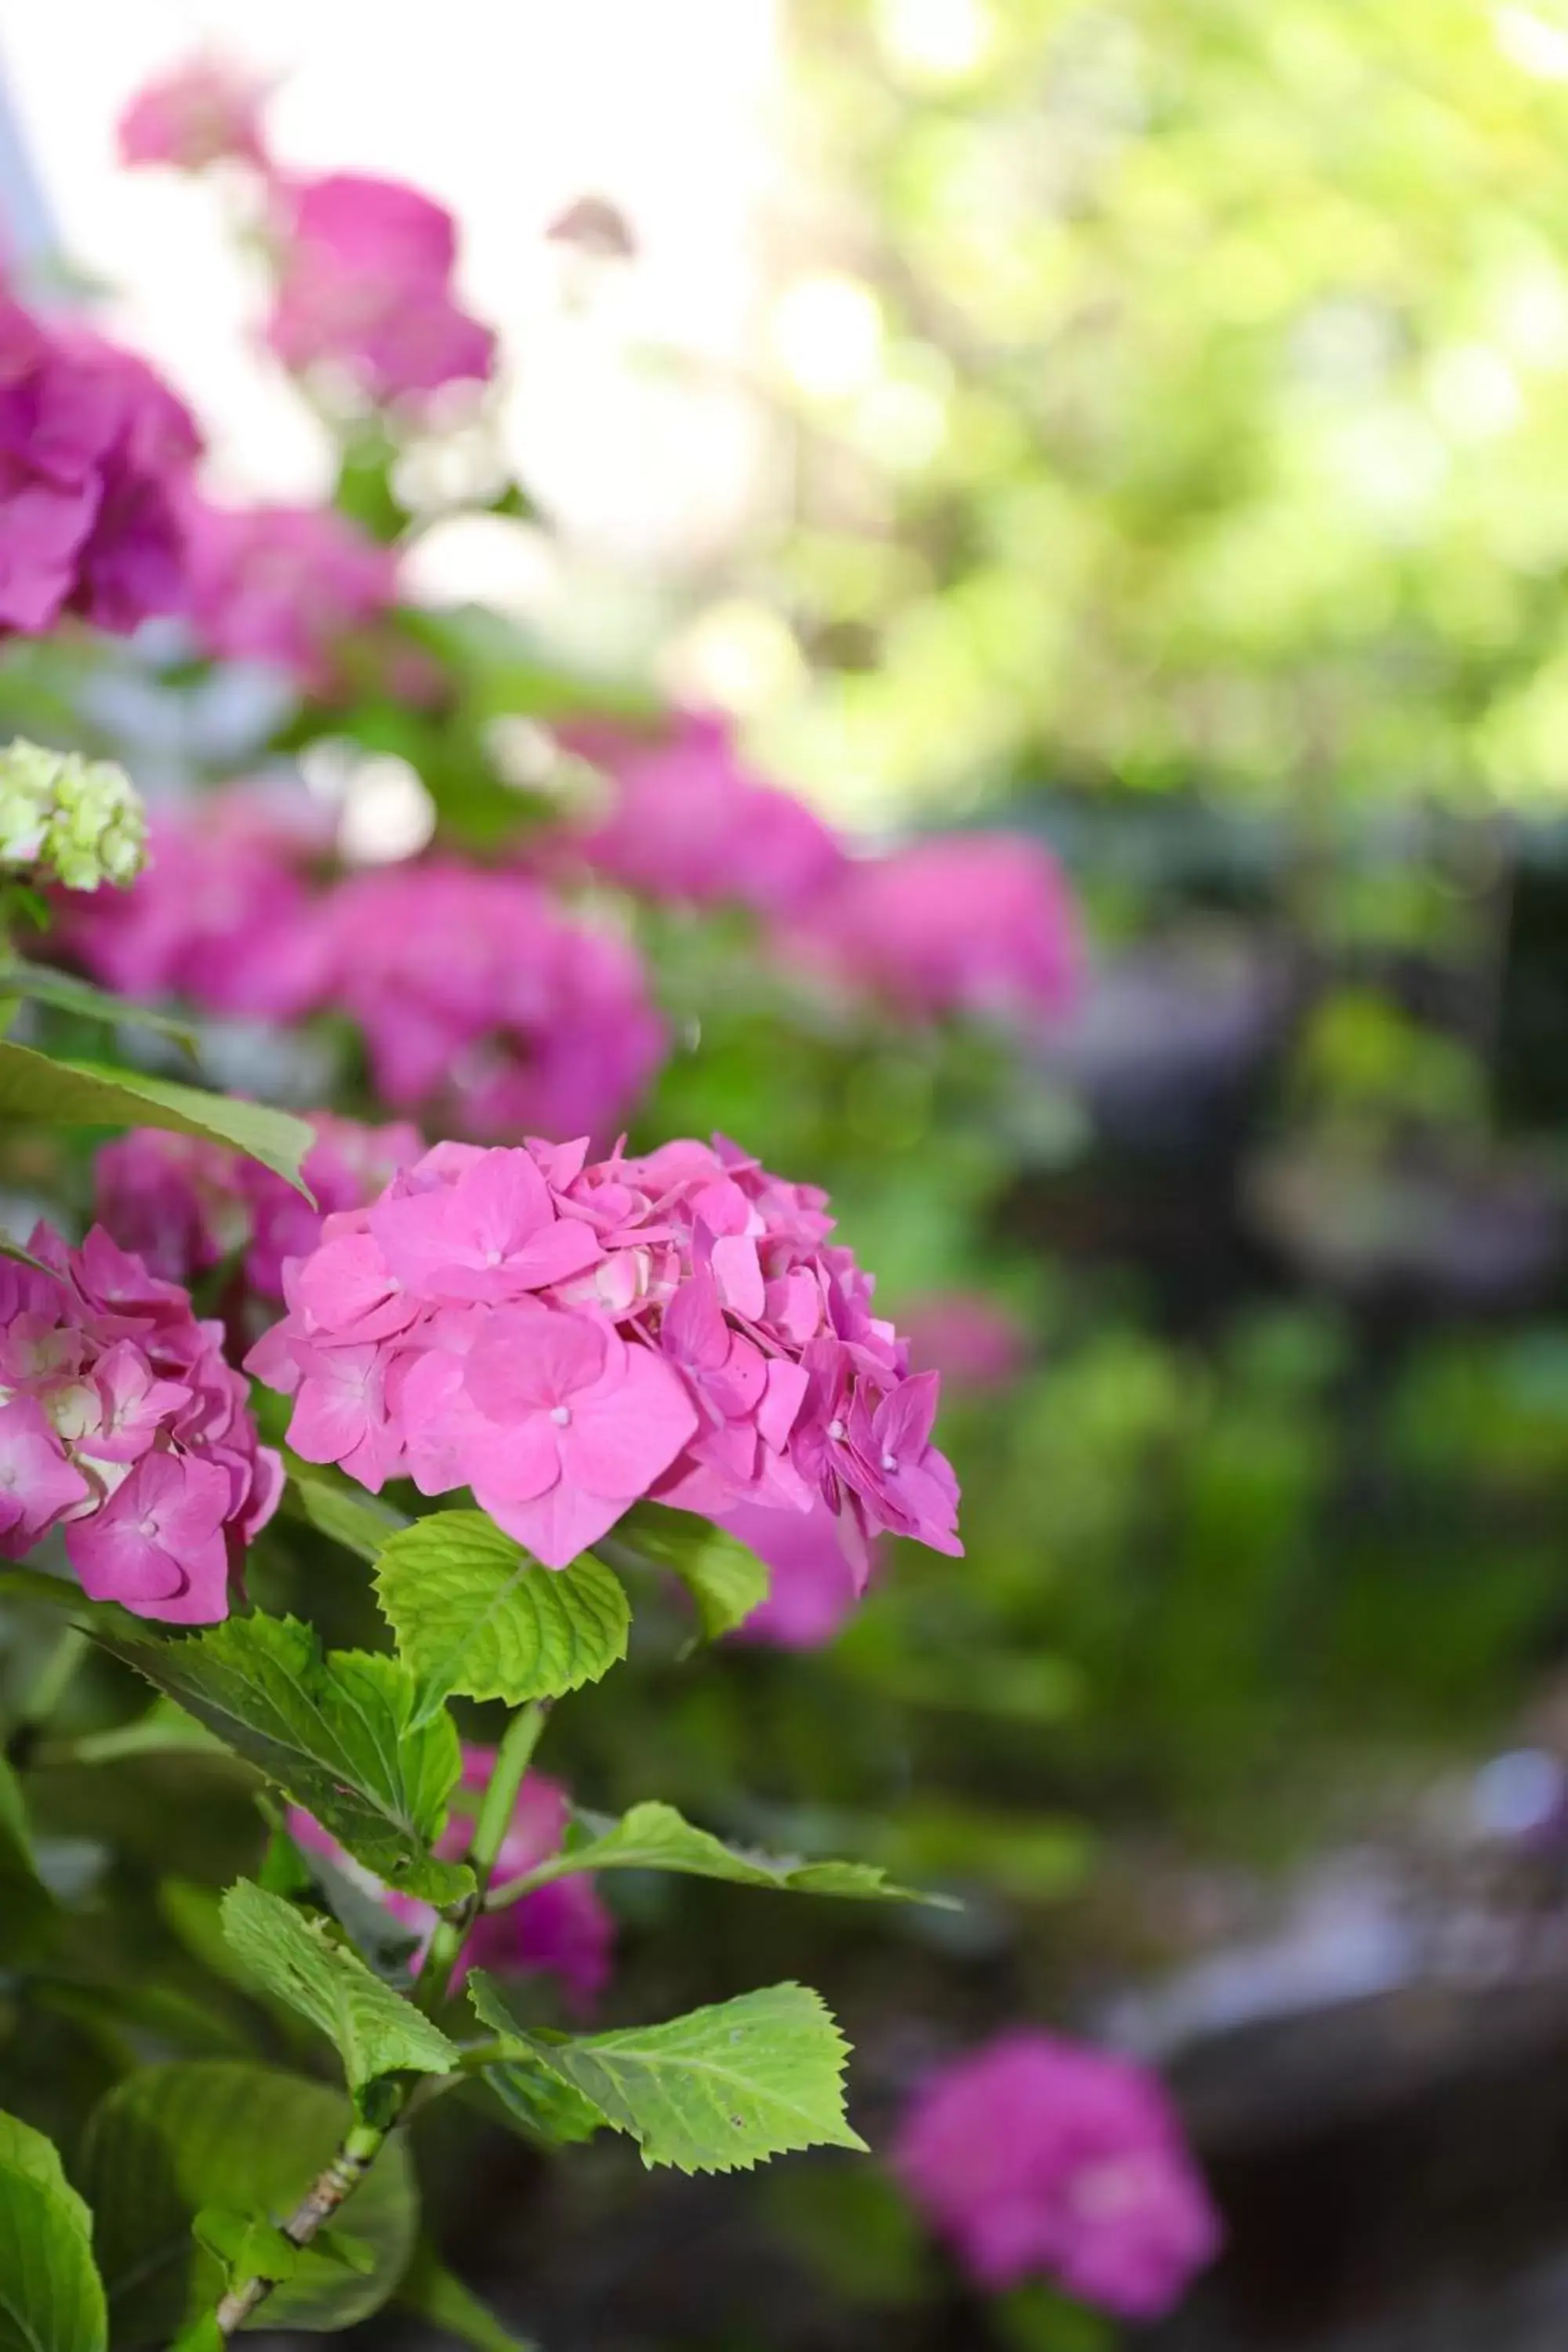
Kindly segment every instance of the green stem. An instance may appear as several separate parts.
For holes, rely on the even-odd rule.
[[[499,1748],[491,1775],[480,1801],[468,1858],[476,1880],[475,1892],[438,1921],[417,1983],[416,1997],[420,2008],[431,2015],[444,2004],[463,1942],[482,1906],[499,1853],[513,1817],[521,1787],[544,1726],[545,1712],[542,1703],[535,1702],[513,1714]]]
[[[390,2125],[377,2126],[361,2123],[350,2131],[339,2151],[313,2183],[283,2227],[283,2233],[295,2246],[306,2246],[326,2224],[363,2179],[387,2138]],[[272,2291],[277,2282],[258,2276],[235,2283],[218,2304],[215,2316],[217,2329],[226,2340],[238,2329]]]
[[[89,1635],[75,1624],[63,1626],[24,1701],[20,1716],[6,1742],[5,1756],[15,1766],[25,1764],[32,1753],[40,1734],[65,1695],[89,1646]]]

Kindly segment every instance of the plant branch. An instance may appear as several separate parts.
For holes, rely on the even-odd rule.
[[[515,1811],[519,1791],[544,1726],[546,1710],[536,1701],[513,1714],[499,1748],[491,1775],[479,1804],[468,1858],[476,1878],[475,1892],[438,1920],[416,1987],[417,2005],[429,2015],[443,2005],[464,1940],[484,1905],[490,1876]]]
[[[282,2233],[294,2246],[306,2247],[359,2186],[385,2141],[389,2127],[361,2124],[349,2133],[342,2146],[305,2194],[282,2228]],[[233,2284],[218,2304],[215,2316],[218,2331],[226,2341],[268,2296],[277,2282],[258,2276]]]

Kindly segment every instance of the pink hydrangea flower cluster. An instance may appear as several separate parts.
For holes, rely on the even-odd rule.
[[[145,86],[124,109],[118,126],[119,158],[126,166],[164,165],[196,173],[220,161],[235,160],[263,169],[266,160],[259,118],[266,87],[221,58],[202,55]]]
[[[615,1921],[588,1875],[560,1878],[475,1921],[461,1951],[454,1981],[459,1984],[473,1966],[501,1975],[542,1973],[555,1976],[575,2010],[590,2008],[609,1978]],[[569,1795],[558,1781],[532,1771],[524,1778],[511,1821],[499,1851],[491,1884],[503,1886],[562,1849],[570,1814]],[[433,1907],[384,1885],[352,1860],[310,1814],[295,1807],[289,1811],[289,1832],[301,1847],[326,1855],[376,1895],[386,1909],[426,1942],[438,1917]],[[465,1744],[462,1786],[478,1793],[488,1784],[495,1751]],[[454,1817],[437,1849],[445,1859],[461,1860],[467,1853],[471,1829],[468,1820]]]
[[[1022,835],[998,831],[931,836],[883,856],[850,860],[788,928],[785,943],[838,980],[880,997],[907,1017],[929,1018],[954,1013],[1022,1020],[1061,1013],[1073,1002],[1080,975],[1081,948],[1072,899],[1057,862],[1041,844]]]
[[[0,635],[46,633],[68,611],[112,632],[129,633],[149,615],[180,609],[184,600],[184,537],[178,500],[199,449],[199,437],[187,411],[144,363],[80,329],[47,326],[0,290]]]
[[[150,862],[131,890],[73,895],[58,906],[61,944],[96,978],[132,997],[180,997],[205,1012],[291,1021],[325,1010],[351,1014],[363,1030],[376,1088],[388,1104],[484,1139],[533,1131],[607,1134],[660,1066],[667,1034],[649,1001],[642,961],[622,931],[577,915],[533,877],[434,858],[317,880],[331,854],[333,818],[301,793],[250,785],[153,814]]]
[[[978,2284],[990,2291],[1003,2291],[1034,2276],[1050,2279],[1074,2296],[1131,2319],[1154,2318],[1169,2309],[1220,2247],[1221,2225],[1159,2082],[1131,2062],[1033,2030],[1020,2028],[941,2069],[924,2087],[903,2119],[892,2161],[915,2206],[952,2244]]]
[[[716,1517],[746,1504],[796,1513],[824,1504],[863,1582],[873,1538],[889,1529],[956,1554],[956,1480],[931,1440],[938,1377],[909,1374],[904,1342],[871,1308],[872,1284],[845,1248],[832,1245],[824,1194],[775,1179],[729,1143],[673,1142],[645,1157],[588,1160],[586,1142],[504,1150],[439,1144],[369,1207],[329,1217],[314,1254],[283,1269],[289,1313],[250,1352],[249,1369],[295,1401],[289,1441],[307,1460],[336,1463],[370,1488],[407,1475],[429,1496],[470,1486],[478,1505],[550,1567],[564,1567],[645,1496]]]
[[[576,918],[531,877],[434,860],[364,871],[340,883],[322,905],[323,1002],[348,1011],[363,1030],[377,1089],[398,1110],[431,1107],[469,1136],[512,1138],[527,1131],[604,1134],[637,1097],[664,1058],[666,1032],[648,1002],[642,961],[622,932]]]
[[[282,670],[305,689],[329,693],[336,677],[340,643],[372,624],[390,606],[396,593],[396,553],[373,541],[351,520],[331,508],[272,506],[227,510],[194,497],[186,507],[190,620],[205,651],[217,659],[258,661]]]
[[[21,1559],[53,1528],[62,1528],[67,1556],[89,1597],[121,1602],[136,1615],[177,1623],[216,1622],[227,1613],[230,1580],[247,1546],[277,1507],[282,1475],[279,1455],[257,1442],[245,1381],[223,1360],[221,1326],[195,1320],[184,1288],[158,1277],[95,1226],[79,1251],[40,1224],[28,1245],[52,1274],[0,1260],[0,1556]]]
[[[146,1000],[174,996],[218,1015],[299,1018],[322,999],[325,966],[308,867],[331,854],[334,824],[330,814],[296,792],[242,784],[177,807],[154,808],[149,823],[149,862],[132,889],[64,895],[57,903],[60,942],[97,978],[121,993]]]
[[[799,799],[749,771],[738,756],[728,720],[710,714],[679,714],[668,735],[651,740],[601,730],[580,730],[572,740],[613,779],[616,798],[608,818],[567,844],[594,869],[649,896],[700,906],[734,902],[766,915],[784,916],[805,907],[837,874],[844,856],[833,834]]]
[[[417,1130],[406,1122],[374,1128],[324,1111],[311,1116],[317,1139],[301,1169],[317,1203],[315,1208],[286,1180],[253,1159],[203,1139],[153,1129],[134,1129],[100,1149],[95,1165],[95,1209],[100,1221],[161,1277],[187,1284],[230,1258],[238,1258],[245,1289],[256,1300],[281,1306],[283,1262],[308,1254],[317,1242],[324,1215],[363,1204],[381,1192],[398,1170],[414,1162],[426,1148]]]
[[[284,185],[278,194],[279,283],[267,335],[286,366],[300,372],[326,362],[344,373],[363,395],[378,404],[420,400],[450,382],[488,378],[494,363],[494,336],[461,308],[451,290],[456,257],[456,226],[447,209],[405,184],[365,175],[339,173]]]

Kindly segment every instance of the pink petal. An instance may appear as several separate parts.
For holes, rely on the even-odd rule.
[[[563,1481],[540,1498],[515,1502],[476,1486],[475,1500],[498,1525],[521,1543],[548,1568],[564,1569],[614,1525],[626,1508],[626,1498],[607,1498],[590,1495]]]
[[[603,1324],[584,1316],[524,1300],[497,1311],[468,1360],[468,1391],[479,1408],[498,1422],[506,1422],[531,1410],[552,1410],[602,1376],[606,1360],[609,1335]]]
[[[596,1496],[615,1496],[628,1499],[646,1491],[696,1433],[699,1420],[684,1384],[667,1364],[644,1349],[627,1349],[623,1378],[573,1402],[571,1423],[560,1431],[563,1484],[580,1486]]]

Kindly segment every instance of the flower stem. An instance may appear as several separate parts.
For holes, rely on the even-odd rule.
[[[307,2246],[359,2185],[384,2143],[390,2126],[378,2126],[361,2123],[349,2133],[341,2148],[310,2187],[283,2226],[282,2234],[297,2246]],[[216,2323],[225,2340],[233,2335],[269,2294],[277,2282],[260,2277],[253,2277],[232,2284],[216,2307]]]
[[[481,1907],[495,1864],[515,1810],[519,1791],[544,1726],[546,1710],[536,1701],[512,1715],[500,1745],[490,1779],[481,1797],[468,1859],[476,1879],[475,1892],[438,1921],[416,1986],[418,2005],[429,2015],[444,2004],[463,1943]]]

